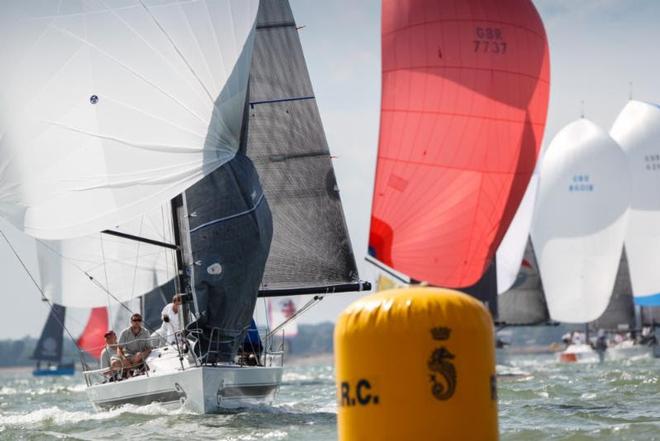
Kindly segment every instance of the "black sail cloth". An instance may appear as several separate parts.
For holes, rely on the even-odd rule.
[[[263,194],[256,171],[249,158],[240,153],[236,157],[185,192],[192,254],[192,278],[199,308],[200,318],[195,325],[202,329],[200,354],[208,353],[207,362],[232,361],[251,321],[272,237],[272,219],[268,203]]]

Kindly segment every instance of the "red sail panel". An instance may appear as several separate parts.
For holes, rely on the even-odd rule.
[[[78,347],[85,351],[91,356],[98,360],[105,344],[104,335],[108,329],[108,315],[106,307],[98,307],[92,309],[88,322],[77,342]]]
[[[414,279],[445,287],[465,287],[478,281],[492,258],[518,207],[534,168],[545,125],[549,93],[549,55],[545,30],[537,12],[530,0],[382,0],[382,93],[380,138],[372,212],[369,251],[373,257]]]

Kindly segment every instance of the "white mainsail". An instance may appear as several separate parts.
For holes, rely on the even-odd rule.
[[[660,189],[660,109],[657,105],[631,100],[623,109],[617,118],[611,130],[611,135],[621,146],[628,158],[631,171],[632,189],[630,211],[625,243],[635,303],[644,306],[660,306],[660,274],[657,265],[660,260],[660,198],[657,193]]]
[[[232,158],[238,150],[254,34],[258,0],[122,0],[110,2],[87,0],[75,2],[3,0],[0,21],[0,123],[0,214],[31,236],[52,240],[84,236],[128,221],[168,200]]]
[[[557,134],[545,153],[540,171],[540,183],[532,232],[532,239],[536,251],[550,316],[554,320],[572,323],[582,323],[597,319],[606,309],[613,289],[623,245],[630,195],[630,173],[625,155],[619,146],[607,133],[590,121],[582,119],[568,125]]]
[[[526,191],[513,219],[496,253],[497,292],[501,294],[509,290],[513,285],[519,273],[530,231],[534,210],[538,185],[538,174],[536,171],[531,178]]]

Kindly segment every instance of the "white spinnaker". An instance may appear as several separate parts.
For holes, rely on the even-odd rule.
[[[152,245],[124,238],[98,233],[78,238],[59,241],[38,240],[28,236],[2,221],[0,226],[11,244],[16,250],[42,292],[50,301],[64,306],[85,308],[114,305],[134,299],[175,278],[175,251],[160,246]],[[167,206],[160,211],[147,215],[112,230],[173,244],[170,212]]]
[[[554,138],[544,155],[540,171],[540,182],[532,231],[532,238],[538,260],[549,312],[552,319],[563,322],[582,323],[597,319],[606,309],[612,292],[622,251],[630,196],[630,173],[625,155],[620,147],[605,131],[586,119],[581,119],[566,126]]]
[[[538,185],[538,174],[536,171],[531,178],[526,191],[515,215],[496,253],[497,290],[498,294],[502,294],[511,288],[516,280],[521,269],[521,264],[528,239],[531,226]]]
[[[647,306],[660,306],[660,272],[657,267],[660,259],[660,109],[657,105],[636,101],[629,101],[617,118],[609,134],[621,145],[628,158],[631,171],[632,189],[630,212],[625,240],[626,252],[629,264],[631,280],[636,304]]]
[[[173,250],[157,245],[153,245],[125,238],[99,233],[87,236],[59,241],[50,241],[38,240],[36,245],[42,291],[54,303],[72,307],[87,307],[104,306],[132,300],[175,278],[176,257]],[[167,206],[161,210],[141,217],[112,230],[171,244],[174,243],[171,225],[171,213]]]
[[[52,240],[84,236],[130,220],[168,200],[232,158],[238,149],[251,57],[258,0],[91,0],[69,1],[4,0],[0,5],[0,186],[0,214],[31,236]]]

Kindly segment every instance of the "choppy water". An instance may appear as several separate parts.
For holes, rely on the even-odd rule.
[[[96,413],[87,400],[80,376],[52,379],[34,379],[28,371],[0,371],[0,440],[111,440],[130,439],[153,440],[336,440],[336,412],[333,369],[330,363],[320,363],[287,367],[277,404],[271,407],[211,416],[194,415],[183,411],[170,411],[156,405],[141,407],[128,406],[107,412]],[[660,360],[651,359],[592,365],[557,365],[549,359],[521,358],[513,361],[514,367],[501,370],[507,375],[499,378],[500,431],[502,440],[660,440]]]

